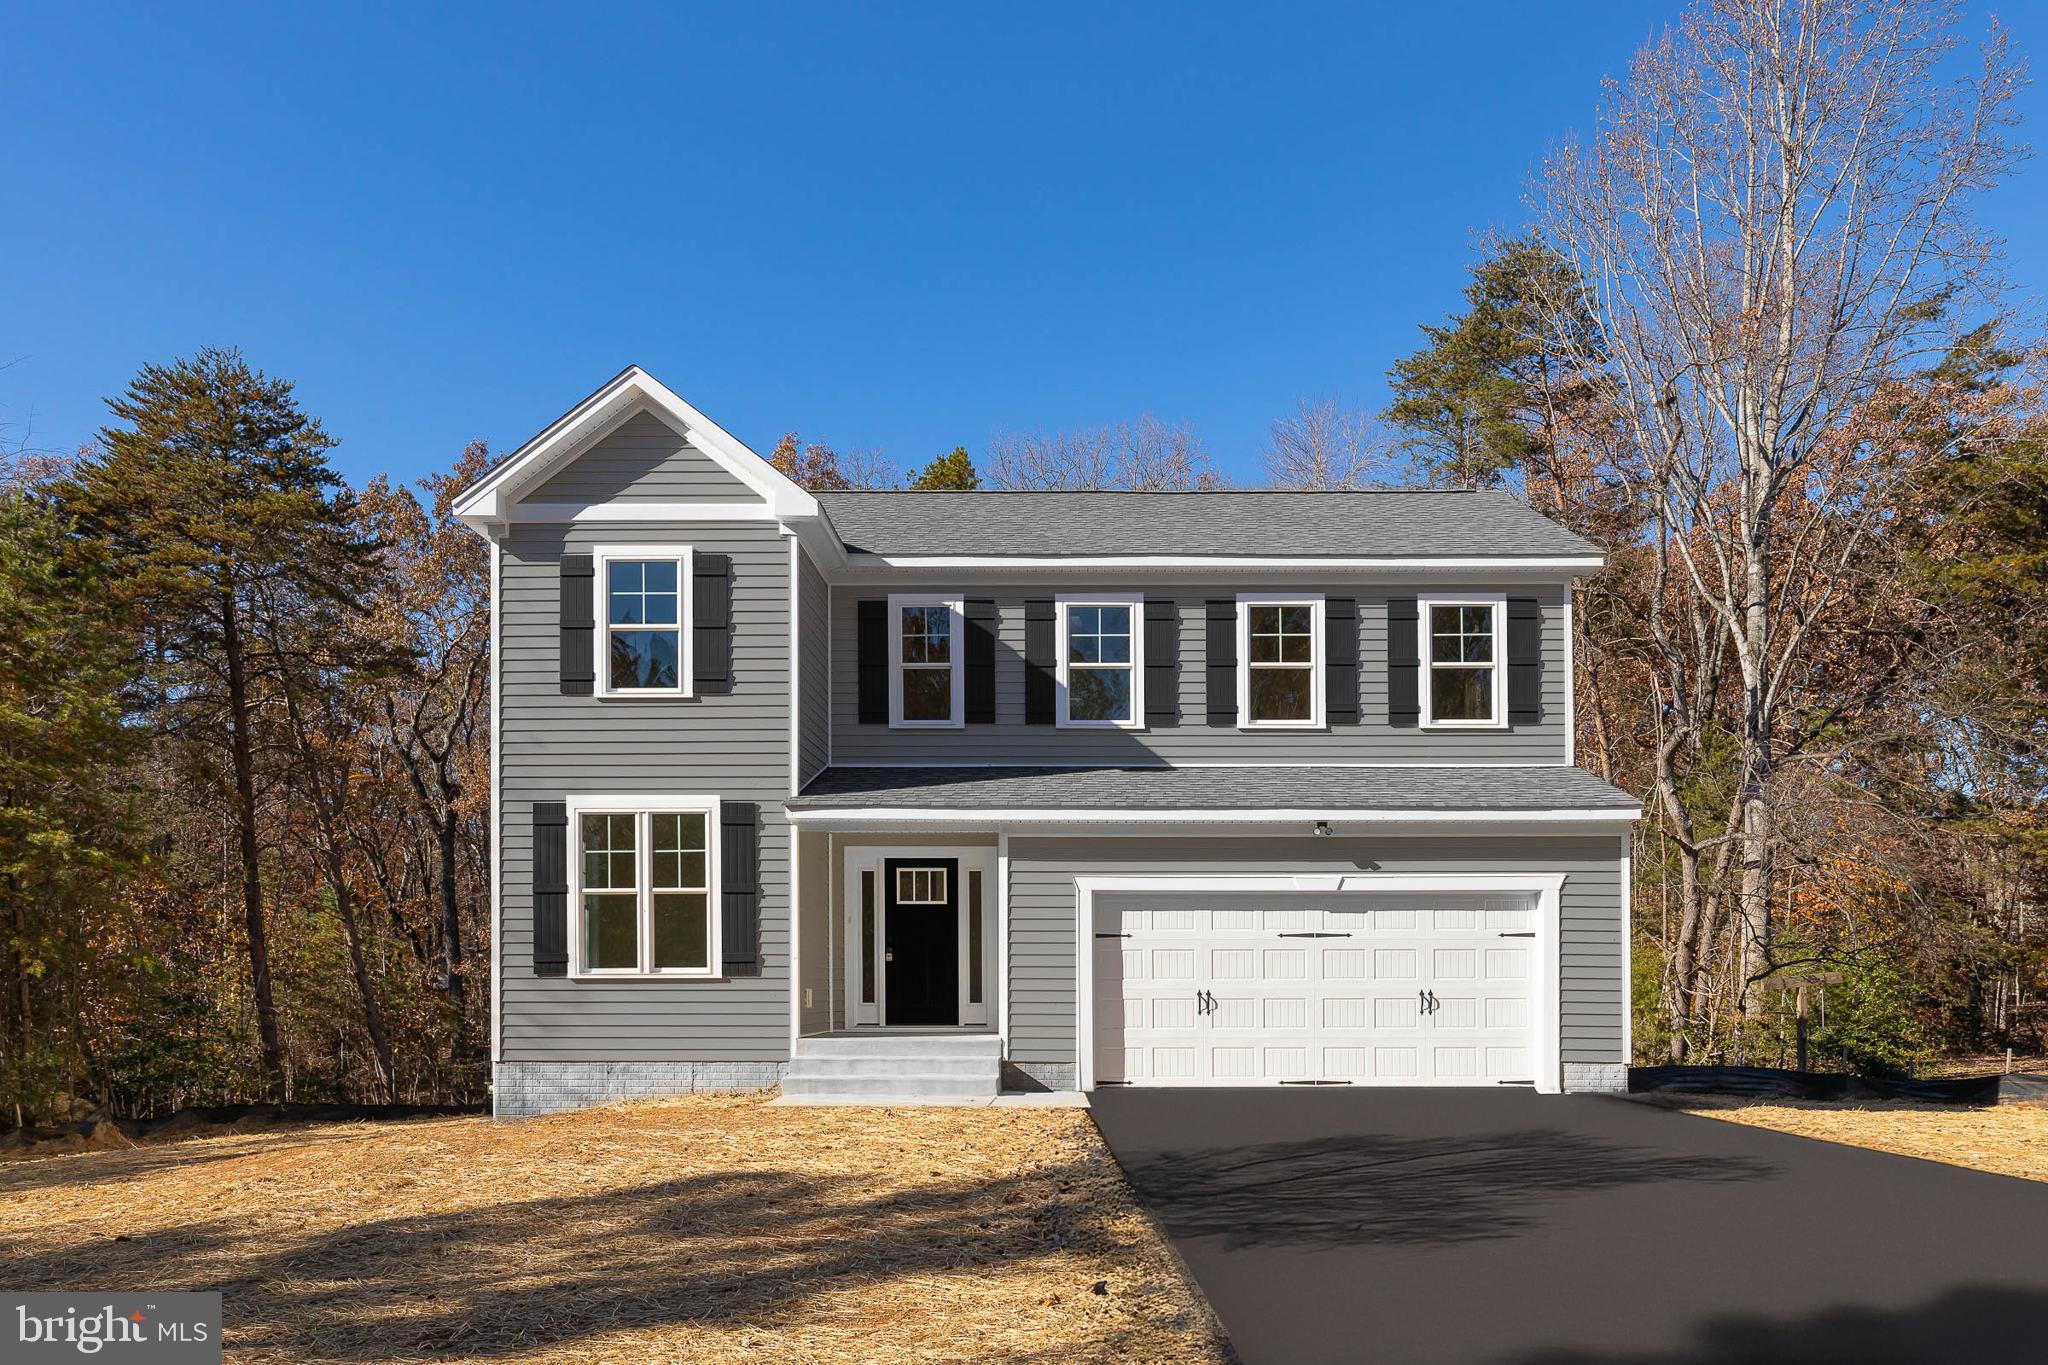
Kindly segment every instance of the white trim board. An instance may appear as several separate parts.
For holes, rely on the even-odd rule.
[[[1345,825],[1510,824],[1629,824],[1640,818],[1640,811],[1595,809],[1529,810],[1497,809],[1463,810],[1350,810],[1329,808],[1238,810],[1155,810],[1024,808],[994,809],[945,809],[876,806],[788,811],[791,822],[812,827],[844,827],[871,821],[911,827],[957,826],[986,832],[1006,825],[1106,825],[1154,824],[1266,826],[1285,823]]]
[[[1214,571],[1275,570],[1345,573],[1365,571],[1393,574],[1496,573],[1567,577],[1598,571],[1605,563],[1603,556],[1397,556],[1369,557],[1225,555],[1085,555],[1063,556],[924,554],[888,555],[855,550],[845,555],[848,575],[871,574],[889,576],[949,570],[985,570],[1031,573],[1067,571],[1094,572],[1105,570]]]
[[[1535,895],[1537,902],[1537,963],[1530,1023],[1535,1088],[1541,1093],[1561,1094],[1560,944],[1562,874],[1427,874],[1347,873],[1343,874],[1085,875],[1075,877],[1076,1030],[1075,1039],[1078,1088],[1085,1093],[1094,1089],[1094,900],[1097,895],[1155,892],[1178,893],[1275,894],[1284,893],[1387,894],[1434,892],[1509,892]]]

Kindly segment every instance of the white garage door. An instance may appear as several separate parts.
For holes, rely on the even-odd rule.
[[[1337,904],[1319,897],[1311,905],[1278,893],[1237,901],[1219,897],[1107,896],[1097,899],[1094,945],[1095,1080],[1099,1084],[1224,1086],[1314,1082],[1403,1085],[1528,1083],[1533,1079],[1531,1041],[1535,913],[1531,897],[1447,894],[1352,896]]]

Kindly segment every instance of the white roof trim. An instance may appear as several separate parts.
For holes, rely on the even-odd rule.
[[[1120,570],[1205,571],[1252,569],[1409,573],[1427,575],[1447,572],[1576,574],[1596,572],[1605,562],[1602,556],[1557,556],[1345,557],[1230,555],[1099,555],[1079,556],[925,555],[884,555],[855,550],[845,556],[849,572],[881,574],[926,573],[937,570],[1083,571]]]
[[[1329,808],[1279,809],[1188,809],[1132,810],[1084,808],[939,808],[873,806],[788,809],[791,822],[819,827],[870,822],[917,825],[957,824],[973,826],[1071,824],[1236,824],[1240,825],[1303,824],[1522,824],[1526,823],[1625,824],[1640,819],[1640,810],[1585,808],[1558,809],[1356,810]]]
[[[758,494],[773,519],[810,520],[820,516],[817,500],[639,366],[630,366],[542,431],[458,499],[453,510],[458,518],[479,531],[511,520],[520,491],[535,484],[579,452],[588,437],[607,428],[636,410],[651,411],[684,434],[692,445]]]

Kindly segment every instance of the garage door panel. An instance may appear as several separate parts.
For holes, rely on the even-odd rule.
[[[1416,895],[1361,906],[1286,905],[1284,892],[1257,904],[1137,910],[1104,907],[1095,932],[1130,935],[1098,940],[1096,967],[1097,1077],[1146,1085],[1257,1085],[1295,1081],[1477,1085],[1529,1080],[1533,943],[1499,936],[1524,933],[1535,917],[1530,903],[1499,897]]]
[[[1372,957],[1372,978],[1376,981],[1418,980],[1420,973],[1420,954],[1413,948],[1379,948],[1374,950]]]
[[[1303,949],[1290,947],[1286,948],[1265,948],[1260,954],[1261,978],[1266,981],[1304,981],[1308,974],[1307,954]]]
[[[1326,981],[1364,981],[1369,979],[1367,950],[1359,948],[1325,947],[1322,951],[1322,978]]]

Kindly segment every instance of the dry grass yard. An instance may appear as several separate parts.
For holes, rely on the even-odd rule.
[[[433,1360],[640,1361],[1226,1360],[1205,1307],[1131,1194],[1085,1112],[1069,1110],[777,1108],[756,1097],[706,1096],[626,1105],[505,1125],[467,1118],[247,1133],[0,1163],[0,1282],[15,1290],[88,1286],[218,1289],[224,1293],[228,1358],[240,1362]]]
[[[2048,1181],[2048,1104],[2011,1104],[1989,1108],[1934,1106],[1903,1102],[1853,1104],[1781,1100],[1761,1101],[1726,1100],[1687,1096],[1681,1106],[1688,1112],[1784,1132],[2034,1180]]]

